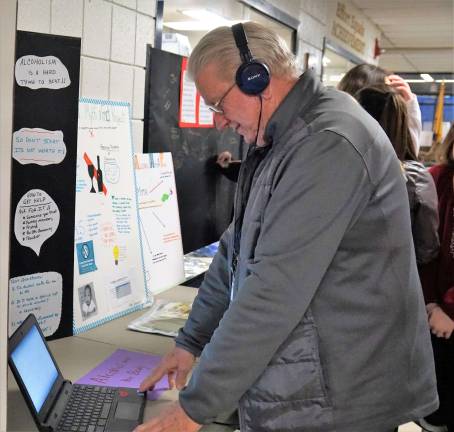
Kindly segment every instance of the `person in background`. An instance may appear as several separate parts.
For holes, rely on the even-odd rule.
[[[161,414],[134,429],[138,432],[194,432],[214,420],[220,412],[231,412],[238,406],[241,432],[392,432],[398,425],[428,414],[438,407],[430,334],[414,255],[406,189],[398,159],[384,131],[353,98],[334,89],[326,89],[310,70],[300,76],[292,53],[278,35],[264,25],[248,22],[231,27],[219,27],[206,34],[194,49],[188,61],[188,72],[206,103],[213,111],[217,128],[232,127],[250,146],[240,171],[233,222],[221,237],[219,248],[199,290],[188,319],[175,340],[176,344],[139,388],[148,391],[164,375],[180,389],[179,400]],[[194,369],[187,386],[187,376]]]
[[[409,131],[407,109],[404,99],[396,88],[383,84],[381,86],[369,87],[364,88],[356,93],[355,97],[367,112],[378,121],[388,136],[401,163],[406,184],[409,201],[412,231],[417,262],[420,266],[432,260],[437,256],[439,249],[438,224],[438,205],[437,194],[432,177],[422,163],[418,162],[413,141]]]
[[[435,184],[438,196],[438,206],[440,223],[438,231],[441,245],[438,257],[422,269],[422,283],[432,336],[432,343],[434,352],[440,408],[430,416],[421,420],[421,424],[425,429],[432,431],[447,430],[437,426],[446,425],[449,432],[454,432],[454,287],[454,122],[442,144],[438,164],[430,168]]]
[[[368,64],[361,64],[352,68],[346,73],[338,84],[337,88],[354,96],[360,90],[365,87],[375,86],[385,84],[395,89],[403,98],[407,106],[408,118],[408,125],[415,148],[415,155],[418,156],[420,145],[420,137],[422,128],[421,113],[416,95],[412,93],[409,85],[401,77],[374,65]]]

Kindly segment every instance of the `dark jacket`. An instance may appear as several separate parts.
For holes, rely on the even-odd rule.
[[[403,162],[403,167],[405,171],[407,191],[409,199],[412,231],[417,262],[419,264],[423,264],[432,260],[437,256],[439,249],[438,224],[439,226],[438,213],[438,204],[437,193],[433,179],[429,172],[422,163],[415,161],[408,160]]]
[[[432,261],[423,267],[422,276],[422,282],[424,291],[424,295],[427,303],[438,303],[449,316],[454,320],[454,188],[454,166],[445,164],[432,167],[430,171],[434,179],[438,196],[439,206],[439,216],[440,220],[439,229],[439,234],[441,246],[439,255]]]
[[[381,432],[434,411],[437,401],[433,360],[427,321],[412,241],[407,194],[399,162],[389,141],[382,129],[350,96],[335,90],[326,90],[310,72],[305,72],[266,125],[266,137],[270,148],[255,171],[241,229],[240,250],[235,272],[231,272],[234,224],[222,236],[219,249],[195,300],[189,319],[176,340],[177,345],[201,357],[188,385],[180,394],[180,403],[189,416],[199,423],[211,422],[220,411],[232,410],[239,404],[241,432],[303,432]],[[242,165],[238,186],[234,220],[237,220],[247,171],[248,159]]]

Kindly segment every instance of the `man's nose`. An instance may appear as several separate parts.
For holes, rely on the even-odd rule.
[[[221,131],[227,127],[228,126],[229,122],[225,116],[224,114],[218,113],[214,113],[214,120],[217,130]]]

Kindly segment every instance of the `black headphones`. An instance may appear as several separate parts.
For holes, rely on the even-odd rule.
[[[249,95],[257,95],[263,92],[269,84],[270,80],[270,72],[267,65],[253,58],[253,57],[248,47],[247,37],[244,30],[243,25],[240,23],[234,25],[231,27],[236,44],[239,50],[242,63],[237,70],[235,78],[237,85],[242,92]]]

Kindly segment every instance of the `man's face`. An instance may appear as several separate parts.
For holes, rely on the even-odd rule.
[[[234,79],[230,82],[219,79],[219,74],[216,64],[210,63],[197,75],[196,84],[198,89],[205,102],[210,105],[215,105],[222,99],[221,103],[217,107],[223,111],[223,113],[214,113],[215,124],[218,130],[222,130],[227,127],[229,127],[242,136],[247,144],[254,143],[257,131],[260,113],[260,102],[258,96],[250,96],[241,92],[237,85],[233,85]],[[258,138],[258,144],[263,143],[262,137],[260,132]]]

